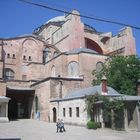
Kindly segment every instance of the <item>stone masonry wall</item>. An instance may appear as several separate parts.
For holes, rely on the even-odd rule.
[[[50,119],[52,123],[53,121],[53,113],[52,109],[55,107],[57,112],[58,112],[57,116],[57,120],[59,118],[64,120],[65,123],[80,125],[86,125],[86,124],[88,120],[87,112],[86,112],[85,108],[86,104],[85,106],[85,100],[81,99],[75,99],[77,100],[73,100],[63,101],[59,102],[59,105],[56,101],[55,104],[53,101],[51,104],[50,115]],[[79,118],[76,114],[76,107],[80,108],[79,109]],[[72,115],[71,113],[72,116],[70,116],[69,109],[70,107],[72,111]],[[63,113],[63,108],[65,108],[65,116],[63,115],[64,111]]]

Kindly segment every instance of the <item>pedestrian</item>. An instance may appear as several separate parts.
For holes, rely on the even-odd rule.
[[[60,124],[60,132],[65,132],[66,130],[64,126],[64,122],[63,119],[61,119]]]
[[[60,119],[58,119],[56,123],[57,129],[56,133],[57,132],[60,132]]]

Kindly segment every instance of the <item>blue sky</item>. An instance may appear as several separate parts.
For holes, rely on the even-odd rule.
[[[89,16],[111,20],[140,27],[140,19],[139,15],[140,11],[140,0],[29,0],[29,1],[42,3],[52,7],[70,11],[73,9],[77,10],[82,14]],[[0,38],[5,38],[14,37],[26,34],[31,34],[35,28],[36,28],[44,23],[53,17],[63,15],[63,13],[58,13],[60,12],[53,11],[39,7],[29,5],[24,3],[17,0],[0,0]],[[93,20],[87,19],[82,19],[82,21],[94,27],[97,31],[104,32],[113,32],[114,35],[118,33],[118,32],[123,26],[105,23]],[[135,38],[136,38],[136,47],[138,56],[140,56],[140,30],[133,29],[133,33]]]

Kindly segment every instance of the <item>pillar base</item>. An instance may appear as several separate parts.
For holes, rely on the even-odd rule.
[[[4,123],[9,122],[9,121],[8,117],[0,117],[0,123]]]

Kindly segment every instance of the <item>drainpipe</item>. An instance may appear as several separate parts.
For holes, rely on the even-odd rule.
[[[59,80],[59,98],[62,98],[62,88],[63,84],[62,80]]]
[[[101,95],[107,95],[107,79],[104,75],[101,80]],[[101,127],[104,128],[105,128],[105,124],[103,116],[103,110],[101,114],[102,114],[102,120]]]

